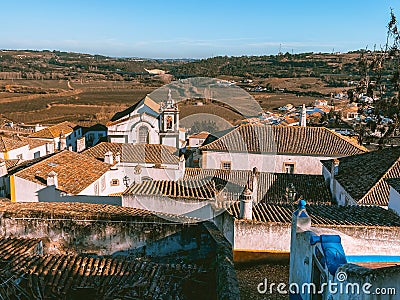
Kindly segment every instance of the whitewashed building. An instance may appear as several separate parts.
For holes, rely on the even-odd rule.
[[[49,142],[53,144],[53,149],[58,150],[62,150],[70,148],[71,149],[75,145],[76,147],[76,142],[82,135],[82,128],[77,128],[76,124],[66,121],[52,126],[50,126],[33,133],[28,137],[30,138]]]
[[[185,170],[185,160],[179,158],[178,148],[157,144],[132,144],[116,143],[102,142],[82,152],[82,154],[90,156],[102,161],[112,162],[117,164],[123,174],[123,178],[120,178],[121,182],[124,181],[126,185],[152,180],[177,180],[183,177]]]
[[[148,96],[147,96],[136,104],[121,112],[115,114],[107,125],[108,129],[108,138],[109,142],[116,143],[147,144],[161,144],[178,148],[184,147],[185,139],[185,131],[179,129],[179,110],[177,104],[172,98],[169,92],[167,101],[163,102],[159,104],[154,101]]]
[[[52,143],[46,141],[33,139],[19,136],[11,137],[0,136],[0,158],[6,160],[21,160],[19,161],[29,160],[43,156],[54,152],[54,148],[52,147]]]
[[[82,195],[105,196],[119,192],[125,188],[121,180],[122,174],[120,169],[114,164],[105,163],[86,155],[65,150],[42,159],[15,168],[8,173],[8,181],[9,187],[5,187],[10,191],[11,197],[11,201],[18,202],[38,202],[42,195],[46,196],[50,195],[45,192],[46,188],[53,187],[57,190],[59,195]],[[41,201],[51,201],[51,199],[41,199]]]
[[[199,148],[202,152],[202,168],[209,169],[251,170],[255,167],[261,172],[304,174],[322,174],[321,160],[347,156],[357,154],[363,153],[367,151],[364,147],[360,146],[351,140],[324,127],[275,126],[267,125],[256,125],[246,124],[238,127],[230,131],[223,136],[202,146]]]
[[[390,187],[386,179],[400,177],[400,147],[393,147],[352,156],[322,161],[324,178],[329,185],[334,201],[341,205],[375,205],[388,207]]]

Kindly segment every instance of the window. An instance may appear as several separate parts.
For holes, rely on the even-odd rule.
[[[222,161],[221,164],[221,169],[226,170],[231,170],[231,162],[229,161]]]
[[[111,186],[119,186],[119,180],[117,179],[112,179],[111,182]]]
[[[18,159],[22,160],[23,158],[23,154],[19,154],[15,157]]]
[[[149,142],[149,131],[147,127],[146,126],[142,126],[139,128],[138,137],[138,143],[143,144],[148,144]]]
[[[40,156],[40,151],[38,151],[34,153],[34,158],[39,158]]]
[[[284,172],[288,174],[294,174],[295,164],[296,163],[291,163],[285,162],[284,165]]]

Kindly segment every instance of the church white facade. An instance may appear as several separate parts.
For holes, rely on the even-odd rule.
[[[109,142],[116,143],[149,144],[161,144],[178,148],[182,148],[185,143],[185,131],[179,128],[179,110],[169,91],[167,101],[163,102],[159,104],[154,101],[148,96],[147,96],[136,104],[121,112],[116,113],[107,125]]]

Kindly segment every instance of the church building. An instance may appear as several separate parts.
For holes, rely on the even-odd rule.
[[[182,148],[185,143],[185,131],[179,127],[179,110],[177,104],[172,98],[171,91],[169,91],[167,100],[160,103],[155,103],[148,95],[136,104],[122,111],[115,114],[107,125],[109,142],[116,143],[147,144],[161,144],[178,148]]]

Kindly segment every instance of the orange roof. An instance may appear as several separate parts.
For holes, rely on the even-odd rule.
[[[17,139],[10,138],[2,136],[0,136],[0,152],[5,152],[23,147],[27,145],[28,144]]]
[[[199,150],[214,151],[233,151],[255,153],[270,153],[285,154],[289,153],[307,155],[334,156],[344,156],[365,153],[367,149],[357,144],[353,141],[324,127],[279,126],[259,125],[252,125],[248,124],[239,126],[234,129],[220,138],[206,145],[201,146]]]
[[[58,176],[58,189],[59,189],[70,194],[78,194],[99,178],[110,169],[110,165],[99,161],[93,157],[70,151],[64,150],[15,173],[15,176],[43,185],[46,185],[47,177],[50,172],[54,171]]]
[[[205,131],[202,131],[202,132],[189,136],[189,138],[196,138],[201,139],[205,138],[203,139],[207,138],[210,133]]]
[[[60,123],[43,129],[30,135],[29,137],[36,138],[41,138],[52,139],[60,136],[61,132],[65,133],[63,134],[68,134],[72,133],[77,125],[73,123],[66,121],[61,123]]]

